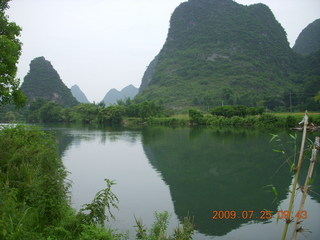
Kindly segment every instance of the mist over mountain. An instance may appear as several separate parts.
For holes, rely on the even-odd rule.
[[[83,103],[89,103],[88,99],[87,98],[78,85],[73,85],[71,88],[71,92],[74,97],[75,97],[78,102]]]
[[[23,92],[28,98],[30,103],[38,98],[44,98],[62,105],[68,106],[72,106],[77,104],[78,102],[73,96],[69,88],[64,84],[56,70],[53,68],[52,64],[43,57],[39,57],[32,60],[30,64],[30,69],[28,73],[25,77],[23,82],[21,88]]]
[[[139,89],[130,84],[130,85],[124,88],[120,91],[119,91],[116,89],[112,89],[107,93],[102,101],[103,102],[107,105],[116,104],[118,100],[126,100],[124,99],[129,98],[133,99],[137,94],[139,90]]]
[[[299,35],[292,49],[298,53],[306,55],[308,54],[315,53],[320,50],[320,19],[318,19],[311,23],[305,28],[302,31]]]
[[[226,104],[242,104],[251,106],[264,105],[272,109],[277,106],[286,104],[292,91],[304,84],[304,80],[301,76],[301,58],[290,47],[284,29],[275,18],[269,7],[263,4],[257,4],[246,6],[237,3],[231,0],[191,0],[180,4],[175,10],[170,20],[170,27],[166,41],[160,52],[150,64],[143,77],[137,100],[162,100],[168,107],[205,106],[211,107]]]

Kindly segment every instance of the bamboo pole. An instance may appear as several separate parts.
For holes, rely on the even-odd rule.
[[[289,215],[287,220],[286,218],[286,222],[282,236],[282,240],[285,240],[289,225],[292,221],[291,215],[292,215],[293,206],[296,188],[300,171],[301,166],[303,158],[304,149],[306,137],[306,133],[308,122],[308,113],[306,110],[304,118],[299,124],[304,123],[302,141],[300,151],[299,159],[297,169],[296,167],[296,171],[293,185],[291,193],[291,195],[288,212],[289,212]]]
[[[296,240],[297,234],[301,229],[301,217],[304,206],[310,184],[310,180],[312,177],[314,166],[316,162],[316,158],[318,150],[320,149],[320,145],[319,140],[320,142],[320,137],[316,137],[314,145],[312,151],[312,156],[311,156],[309,168],[305,183],[305,184],[302,189],[303,195],[300,204],[298,217],[296,220],[294,229],[291,240]]]

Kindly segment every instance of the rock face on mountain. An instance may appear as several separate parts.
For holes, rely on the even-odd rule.
[[[116,104],[118,100],[123,100],[127,98],[129,98],[133,99],[137,94],[139,89],[133,86],[134,85],[130,85],[120,90],[122,91],[115,90],[117,89],[112,89],[107,93],[102,101],[107,105]]]
[[[296,55],[289,46],[284,29],[276,20],[272,12],[266,5],[258,4],[247,6],[241,5],[231,0],[190,0],[181,4],[175,9],[170,21],[170,27],[166,41],[159,54],[150,64],[144,75],[140,88],[140,93],[135,97],[139,100],[161,100],[168,106],[178,107],[185,106],[233,104],[257,105],[265,103],[271,105],[274,98],[281,96],[285,90],[292,86],[291,75],[296,69]]]
[[[74,97],[75,97],[78,102],[83,103],[89,103],[88,99],[87,98],[80,88],[79,87],[78,85],[73,85],[71,88],[71,92]]]
[[[33,101],[37,98],[44,98],[62,105],[68,106],[72,106],[77,104],[78,102],[72,95],[70,90],[62,81],[57,71],[53,68],[52,64],[43,57],[38,57],[31,61],[30,66],[30,70],[25,77],[23,82],[21,88],[24,93],[28,98],[29,102]]]
[[[303,54],[305,55],[314,53],[320,50],[320,19],[318,19],[308,25],[299,35],[297,39],[293,48],[293,50],[297,52],[298,53]]]

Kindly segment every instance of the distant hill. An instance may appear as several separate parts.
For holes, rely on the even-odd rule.
[[[118,89],[112,89],[107,93],[102,101],[107,105],[116,104],[118,100],[123,100],[127,98],[129,98],[133,99],[137,94],[139,90],[139,89],[133,86],[134,85],[130,85],[121,90],[121,91],[116,90]]]
[[[292,49],[298,53],[306,55],[309,54],[314,53],[320,50],[320,19],[318,19],[308,25],[299,35]]]
[[[80,88],[79,87],[78,85],[73,85],[71,88],[71,92],[74,97],[75,97],[78,102],[83,103],[89,103],[88,99],[87,98]]]
[[[210,107],[224,104],[265,105],[272,109],[282,103],[285,92],[294,87],[296,83],[292,79],[292,75],[296,74],[299,56],[294,53],[290,47],[284,30],[269,8],[263,4],[257,4],[246,6],[237,3],[231,0],[190,0],[179,5],[172,14],[170,21],[170,27],[166,41],[160,52],[149,65],[142,80],[139,93],[136,97],[137,100],[162,100],[167,107],[205,106]]]
[[[28,98],[29,102],[33,101],[37,98],[45,98],[51,101],[53,101],[65,106],[72,106],[78,104],[78,101],[73,97],[71,92],[69,88],[63,83],[57,71],[53,68],[52,64],[43,57],[39,57],[32,60],[30,64],[30,69],[28,73],[25,77],[21,87],[22,90]]]

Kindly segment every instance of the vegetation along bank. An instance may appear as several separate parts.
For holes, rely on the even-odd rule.
[[[106,178],[106,188],[98,192],[91,203],[83,205],[80,211],[76,212],[70,207],[69,190],[70,185],[66,180],[67,173],[58,154],[57,145],[51,136],[34,127],[18,125],[14,127],[5,127],[0,130],[0,228],[0,239],[13,240],[54,240],[58,239],[71,240],[87,240],[98,239],[102,240],[129,239],[128,234],[120,234],[116,229],[106,228],[104,223],[113,217],[112,212],[117,207],[118,199],[112,192],[111,188],[114,183]],[[166,234],[169,218],[168,212],[155,213],[155,221],[150,229],[146,229],[141,220],[136,221],[136,239],[191,239],[193,232],[193,225],[188,217],[182,226],[177,228],[172,235]],[[161,238],[160,235],[167,236]]]
[[[39,98],[27,107],[17,110],[12,107],[4,107],[0,108],[0,122],[13,122],[44,123],[72,123],[133,126],[148,125],[187,126],[201,125],[210,126],[227,126],[253,128],[268,128],[272,127],[281,128],[291,128],[296,127],[303,117],[303,113],[268,113],[264,107],[248,107],[240,105],[217,107],[213,108],[209,111],[202,111],[198,109],[187,109],[182,111],[182,114],[175,114],[173,110],[165,108],[161,103],[153,101],[145,101],[138,103],[133,100],[127,99],[127,101],[118,101],[117,105],[106,106],[102,103],[97,104],[89,103],[82,103],[72,107],[64,106],[64,107],[57,103],[49,101],[43,98]],[[310,123],[320,126],[320,113],[309,113]]]

